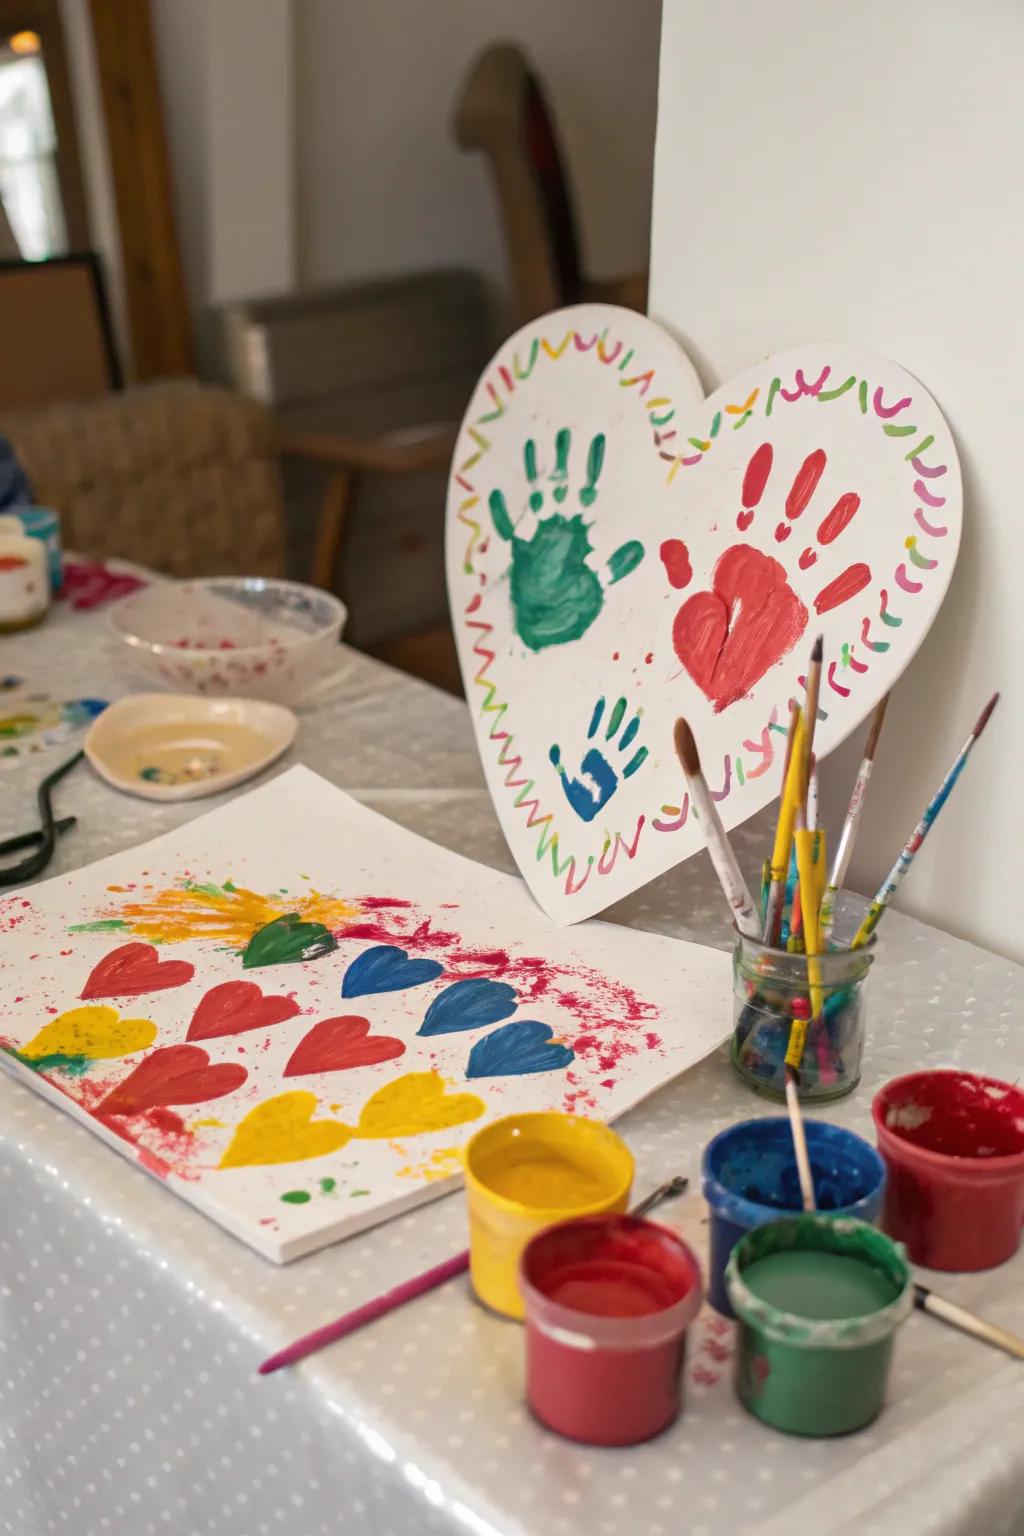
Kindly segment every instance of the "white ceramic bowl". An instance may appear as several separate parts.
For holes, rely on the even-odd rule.
[[[282,755],[294,740],[298,723],[292,711],[272,702],[247,699],[204,699],[189,695],[154,693],[128,696],[112,703],[92,724],[83,743],[84,751],[93,768],[115,788],[146,799],[173,801],[198,799],[231,788],[255,776]]]
[[[289,581],[249,577],[227,577],[177,582],[159,581],[125,598],[110,611],[110,623],[134,661],[152,680],[172,689],[210,696],[244,696],[295,705],[322,688],[344,666],[338,643],[347,612],[344,603],[325,591]]]

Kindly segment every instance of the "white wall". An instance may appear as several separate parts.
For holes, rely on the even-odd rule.
[[[904,909],[1018,959],[1024,959],[1020,857],[1024,839],[1024,795],[1016,777],[1024,742],[1024,697],[1012,673],[1024,649],[1024,521],[1019,464],[1021,393],[1017,370],[1024,345],[1024,290],[1021,283],[1024,187],[1015,158],[1024,139],[1024,95],[1018,78],[1024,50],[1024,8],[1014,0],[865,0],[854,6],[787,0],[757,6],[746,0],[665,0],[654,211],[652,315],[674,328],[690,348],[710,386],[773,350],[814,338],[856,341],[893,356],[926,383],[952,423],[964,468],[966,522],[960,563],[942,613],[894,698],[853,870],[853,884],[866,891],[882,876],[990,692],[1005,691],[988,733],[905,885]],[[847,794],[858,749],[849,743],[828,764],[824,777],[834,812]]]
[[[580,228],[590,275],[608,276],[644,268],[647,262],[660,12],[657,0],[450,0],[296,0],[296,77],[300,270],[304,283],[315,284],[442,264],[465,264],[502,283],[504,263],[495,199],[481,157],[462,154],[452,142],[450,122],[460,79],[475,55],[492,40],[519,41],[537,66],[549,93],[576,193]]]
[[[256,293],[288,292],[295,284],[297,247],[295,221],[293,0],[150,0],[181,247],[193,320],[202,361],[212,354],[209,307]]]

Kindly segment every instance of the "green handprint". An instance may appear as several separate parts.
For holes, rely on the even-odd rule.
[[[536,445],[532,438],[524,446],[524,464],[529,493],[522,520],[536,523],[529,537],[523,537],[510,517],[504,493],[493,489],[488,501],[496,532],[511,545],[511,600],[516,631],[523,643],[534,651],[581,638],[602,610],[605,584],[613,584],[632,572],[644,558],[644,547],[635,539],[622,544],[609,558],[606,582],[585,563],[592,551],[582,514],[567,516],[555,510],[542,517],[545,496],[538,467]],[[555,464],[547,478],[552,484],[552,497],[558,507],[565,502],[569,489],[570,430],[562,428],[555,437]],[[580,505],[587,510],[594,505],[605,452],[605,436],[599,433],[592,439],[587,458],[587,480],[579,495]]]

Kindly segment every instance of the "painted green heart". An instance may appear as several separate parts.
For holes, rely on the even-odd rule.
[[[244,969],[316,959],[337,949],[337,942],[333,935],[323,924],[301,920],[297,913],[288,913],[268,924],[254,933],[244,953],[243,960]]]

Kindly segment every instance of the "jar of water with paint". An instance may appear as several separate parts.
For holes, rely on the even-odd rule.
[[[874,941],[857,951],[849,948],[864,911],[863,899],[843,896],[837,904],[829,952],[813,957],[773,947],[738,933],[733,960],[733,1033],[729,1056],[736,1071],[754,1091],[784,1101],[786,1057],[792,1039],[806,1035],[799,1067],[799,1099],[819,1103],[841,1098],[859,1082],[865,1035],[865,983],[874,958]]]

